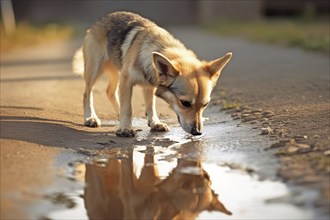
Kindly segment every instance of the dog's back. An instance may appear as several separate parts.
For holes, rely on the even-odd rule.
[[[85,56],[91,56],[91,50],[103,50],[101,57],[103,62],[110,61],[113,66],[120,71],[122,68],[128,54],[128,50],[131,48],[133,43],[137,46],[138,54],[135,56],[136,66],[141,67],[146,76],[145,77],[150,79],[154,75],[152,63],[152,52],[163,52],[163,50],[170,48],[175,48],[175,50],[182,50],[183,53],[188,51],[181,42],[176,39],[164,29],[158,26],[153,22],[137,14],[129,12],[113,12],[102,17],[87,30],[83,47],[78,50],[73,59],[73,72],[80,74],[83,74],[84,70],[84,56],[82,52],[84,51]],[[188,56],[196,56],[189,50]],[[181,56],[180,52],[177,56]],[[153,78],[152,83],[155,83]]]
[[[119,70],[122,66],[122,61],[123,55],[122,46],[127,37],[132,30],[136,28],[147,28],[151,26],[156,26],[153,22],[138,15],[133,13],[127,12],[114,12],[116,13],[111,13],[99,19],[90,29],[89,34],[93,36],[100,44],[105,44],[108,51],[109,60],[111,60],[111,63],[117,66]]]

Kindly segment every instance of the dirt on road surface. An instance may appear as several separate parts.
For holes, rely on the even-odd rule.
[[[236,39],[225,39],[191,28],[171,28],[172,32],[203,59],[214,59],[230,51],[233,51],[233,59],[223,73],[213,93],[211,116],[226,114],[229,119],[223,116],[216,120],[232,138],[233,136],[244,153],[243,144],[239,143],[240,136],[258,138],[256,149],[263,154],[252,154],[254,158],[240,160],[252,165],[259,160],[263,161],[255,167],[268,165],[258,155],[270,155],[269,165],[273,165],[276,157],[280,161],[279,166],[269,171],[287,183],[302,186],[302,189],[315,189],[321,194],[313,199],[312,206],[321,210],[319,216],[329,216],[329,179],[330,167],[329,163],[330,127],[330,86],[329,57],[325,55],[304,52],[300,50],[255,44]],[[113,143],[124,146],[133,145],[142,140],[117,138],[114,134],[117,125],[111,121],[116,119],[115,113],[107,99],[105,91],[106,85],[101,79],[95,91],[95,105],[98,115],[104,122],[104,126],[95,129],[82,126],[83,120],[82,103],[83,79],[72,74],[70,68],[71,56],[80,45],[80,40],[72,42],[63,42],[45,45],[1,55],[1,78],[0,87],[1,103],[0,108],[1,124],[1,219],[22,218],[27,217],[25,203],[37,204],[39,200],[45,198],[39,194],[32,194],[33,190],[44,189],[43,195],[47,194],[47,189],[59,175],[54,166],[56,155],[69,155],[68,150],[73,149],[84,152],[91,156],[91,150],[102,149],[106,146],[111,147]],[[133,111],[136,119],[134,123],[145,130],[144,105],[141,93],[137,92],[133,98]],[[176,117],[163,101],[158,100],[157,109],[161,119],[172,125],[177,125]],[[215,142],[217,134],[212,133],[212,125],[206,129],[205,140],[202,145],[212,153],[211,143]],[[220,158],[236,156],[224,149],[220,152],[216,164],[220,163]],[[162,139],[162,146],[173,144],[175,134],[169,133],[169,139]],[[247,167],[238,161],[227,166]],[[208,139],[206,134],[213,134],[214,139]],[[210,154],[204,161],[213,160]],[[260,169],[260,173],[267,173],[267,169]],[[306,200],[300,200],[296,203],[305,204]],[[23,196],[21,203],[16,200]],[[249,129],[253,133],[243,133]],[[248,168],[247,173],[255,171]],[[185,134],[178,132],[183,138]],[[181,130],[176,127],[174,131]]]

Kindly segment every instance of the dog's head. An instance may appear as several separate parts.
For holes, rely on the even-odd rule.
[[[208,62],[198,60],[193,54],[193,53],[189,51],[181,56],[170,55],[174,53],[173,52],[166,55],[156,52],[153,53],[153,63],[157,73],[158,79],[158,87],[156,93],[156,95],[166,101],[176,113],[181,127],[187,132],[193,135],[200,135],[203,127],[202,114],[210,101],[210,96],[223,68],[230,60],[232,56],[232,53],[228,53],[224,56],[218,59]]]

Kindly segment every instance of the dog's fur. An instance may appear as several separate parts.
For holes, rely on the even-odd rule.
[[[73,61],[73,71],[79,73],[83,73],[86,81],[84,96],[84,111],[85,125],[91,127],[98,127],[101,123],[94,111],[92,91],[94,84],[102,72],[109,74],[109,84],[107,90],[108,97],[114,108],[120,116],[120,126],[116,133],[119,136],[134,136],[135,132],[132,127],[132,109],[131,105],[132,89],[134,85],[142,85],[146,103],[146,112],[149,125],[152,131],[167,131],[169,126],[159,121],[155,108],[155,94],[166,101],[177,114],[179,123],[185,131],[194,135],[200,135],[203,126],[202,113],[209,102],[211,92],[216,83],[221,71],[231,58],[233,54],[229,53],[223,57],[209,62],[199,60],[191,50],[186,49],[184,45],[165,30],[149,20],[131,12],[115,12],[107,15],[98,20],[87,32],[81,49],[76,52]],[[118,85],[119,87],[119,101],[118,98]]]
[[[139,179],[134,172],[132,150],[131,148],[124,159],[119,160],[115,158],[110,158],[106,167],[101,167],[96,164],[86,165],[86,186],[84,196],[85,206],[90,219],[173,219],[177,220],[182,219],[194,219],[203,211],[219,211],[229,215],[233,214],[219,201],[218,197],[211,188],[211,183],[209,175],[202,167],[200,162],[183,159],[179,159],[177,165],[166,179],[162,180],[158,177],[158,172],[157,167],[154,163],[153,148],[146,150],[144,164]]]

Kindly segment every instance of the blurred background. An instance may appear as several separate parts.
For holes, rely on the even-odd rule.
[[[253,40],[274,43],[279,43],[291,46],[299,46],[306,49],[320,51],[329,53],[329,22],[330,0],[324,0],[165,0],[134,0],[130,1],[120,0],[106,1],[100,0],[96,1],[86,0],[1,0],[1,52],[22,45],[30,45],[36,42],[59,39],[66,39],[72,37],[76,33],[86,28],[101,16],[109,12],[124,10],[136,12],[154,21],[161,26],[176,25],[193,25],[200,26],[218,34],[243,37]],[[21,39],[24,33],[26,39]]]

